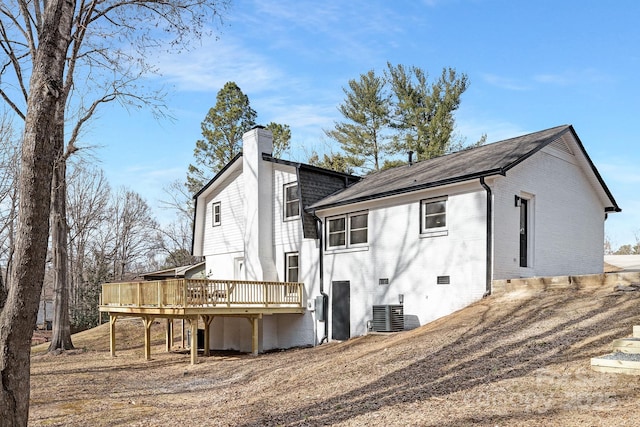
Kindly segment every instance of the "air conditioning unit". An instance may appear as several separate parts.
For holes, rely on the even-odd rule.
[[[372,330],[376,332],[395,332],[404,330],[404,322],[403,305],[373,305],[373,313]]]

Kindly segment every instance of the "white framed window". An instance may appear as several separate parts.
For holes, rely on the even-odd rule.
[[[284,184],[284,220],[296,218],[300,215],[300,202],[298,192],[298,187],[297,183]]]
[[[328,247],[332,248],[341,247],[346,247],[346,216],[337,217],[328,219],[327,226],[328,233],[327,239]]]
[[[327,220],[327,245],[328,249],[335,249],[346,248],[365,245],[368,243],[368,212],[357,212],[329,218]]]
[[[289,253],[285,253],[285,282],[291,282],[295,283],[299,282],[299,252],[291,252]],[[288,285],[286,290],[287,294],[292,294],[297,293],[297,287]]]
[[[220,226],[221,224],[221,203],[219,202],[214,202],[212,205],[212,226]]]
[[[368,240],[368,212],[348,215],[349,221],[349,245],[366,244]]]
[[[420,232],[423,234],[442,232],[447,230],[447,197],[438,197],[440,198],[427,199],[421,201],[421,228]]]

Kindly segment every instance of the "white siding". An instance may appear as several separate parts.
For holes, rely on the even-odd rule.
[[[372,306],[380,304],[399,304],[399,294],[404,294],[404,313],[412,323],[424,324],[457,310],[482,297],[485,291],[486,239],[486,192],[476,183],[443,190],[439,190],[368,203],[353,207],[348,211],[369,210],[369,240],[367,249],[327,252],[325,258],[326,289],[331,290],[331,281],[350,281],[350,302],[351,336],[366,334],[366,322],[372,318]],[[420,234],[420,200],[444,195],[448,196],[447,207],[447,224],[448,232],[447,236],[425,237]],[[450,276],[450,285],[437,285],[437,276]],[[348,212],[344,208],[323,212],[323,217]],[[389,279],[389,285],[379,285],[380,278]]]
[[[203,252],[204,256],[215,255],[243,251],[243,235],[245,227],[243,204],[244,200],[243,187],[243,177],[240,170],[223,182],[218,185],[218,189],[207,197],[206,202],[206,213],[204,217],[204,235]],[[212,204],[219,201],[221,205],[221,224],[214,227],[212,219]],[[209,270],[209,265],[207,265],[207,273]]]
[[[296,171],[293,166],[275,164],[273,170],[273,182],[274,196],[273,213],[274,223],[273,227],[274,235],[274,243],[276,247],[276,253],[280,252],[283,247],[287,252],[298,251],[294,248],[298,248],[302,239],[302,222],[301,217],[294,219],[284,220],[284,185],[297,182]]]
[[[494,219],[494,279],[504,279],[524,277],[601,273],[603,269],[604,208],[595,191],[572,155],[547,148],[507,172],[506,176],[497,178],[490,184],[495,194]],[[516,195],[530,197],[533,201],[530,211],[530,217],[533,221],[530,235],[533,239],[530,268],[519,268],[519,212],[514,199]]]
[[[213,192],[207,199],[205,235],[204,244],[206,259],[206,270],[210,278],[235,278],[235,259],[245,256],[243,238],[245,227],[244,208],[243,204],[245,187],[241,170],[219,185],[219,190]],[[283,208],[284,195],[283,190],[285,184],[296,182],[296,169],[291,166],[274,164],[272,176],[273,188],[273,222],[270,226],[273,233],[274,259],[278,281],[285,279],[285,253],[298,251],[300,265],[299,280],[305,284],[304,301],[319,295],[318,250],[316,241],[312,239],[303,239],[301,218],[284,221]],[[260,334],[259,351],[316,344],[322,336],[322,330],[316,333],[315,313],[308,311],[301,315],[278,315],[266,316],[259,322]],[[249,322],[242,318],[238,319],[217,317],[212,324],[211,333],[211,348],[216,349],[224,349],[244,351],[251,351],[251,331]],[[221,226],[212,227],[212,202],[221,202]]]

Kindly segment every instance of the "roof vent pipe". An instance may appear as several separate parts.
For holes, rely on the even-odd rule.
[[[415,152],[411,151],[408,151],[408,164],[411,166],[413,163],[413,153]]]

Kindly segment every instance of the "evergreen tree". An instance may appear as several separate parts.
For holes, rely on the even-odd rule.
[[[335,123],[334,129],[324,131],[326,135],[340,143],[347,165],[365,171],[385,169],[403,164],[406,153],[413,151],[416,161],[425,160],[467,147],[462,142],[453,140],[455,122],[453,114],[460,104],[460,98],[468,86],[468,77],[464,74],[458,74],[453,68],[444,68],[437,82],[429,83],[427,73],[419,67],[394,66],[389,62],[383,76],[376,76],[373,70],[360,76],[359,80],[349,80],[349,88],[343,89],[347,97],[339,109],[346,121]],[[483,145],[484,137],[472,146]],[[403,155],[400,160],[393,155]]]
[[[203,139],[197,141],[194,151],[195,164],[189,164],[187,176],[187,186],[191,193],[195,193],[216,173],[220,170],[241,151],[242,134],[255,126],[256,112],[250,106],[249,99],[234,82],[227,82],[217,94],[215,107],[211,108],[201,124]]]
[[[464,74],[458,75],[454,69],[448,68],[443,69],[439,79],[431,84],[427,82],[427,74],[421,69],[417,67],[406,68],[402,65],[394,66],[388,62],[388,68],[385,74],[390,84],[394,97],[394,104],[392,110],[391,126],[398,131],[394,136],[392,146],[394,153],[414,152],[418,161],[440,156],[449,151],[454,127],[454,120],[453,113],[459,106],[461,96],[468,86],[468,77]]]
[[[344,155],[337,153],[331,153],[330,155],[324,154],[322,160],[320,158],[317,152],[314,151],[308,159],[308,163],[311,165],[340,172],[351,174],[354,173],[352,166],[348,162]]]
[[[272,155],[275,157],[281,157],[290,147],[291,133],[289,125],[284,125],[273,122],[268,123],[265,127],[272,132],[273,138],[273,151]]]
[[[327,136],[339,142],[347,160],[348,165],[367,170],[379,170],[382,159],[388,149],[386,130],[389,124],[390,108],[390,97],[385,88],[385,79],[376,75],[372,69],[366,74],[362,74],[359,80],[349,80],[349,88],[343,88],[346,98],[343,104],[339,106],[339,110],[347,121],[335,123],[335,129],[324,131]]]

